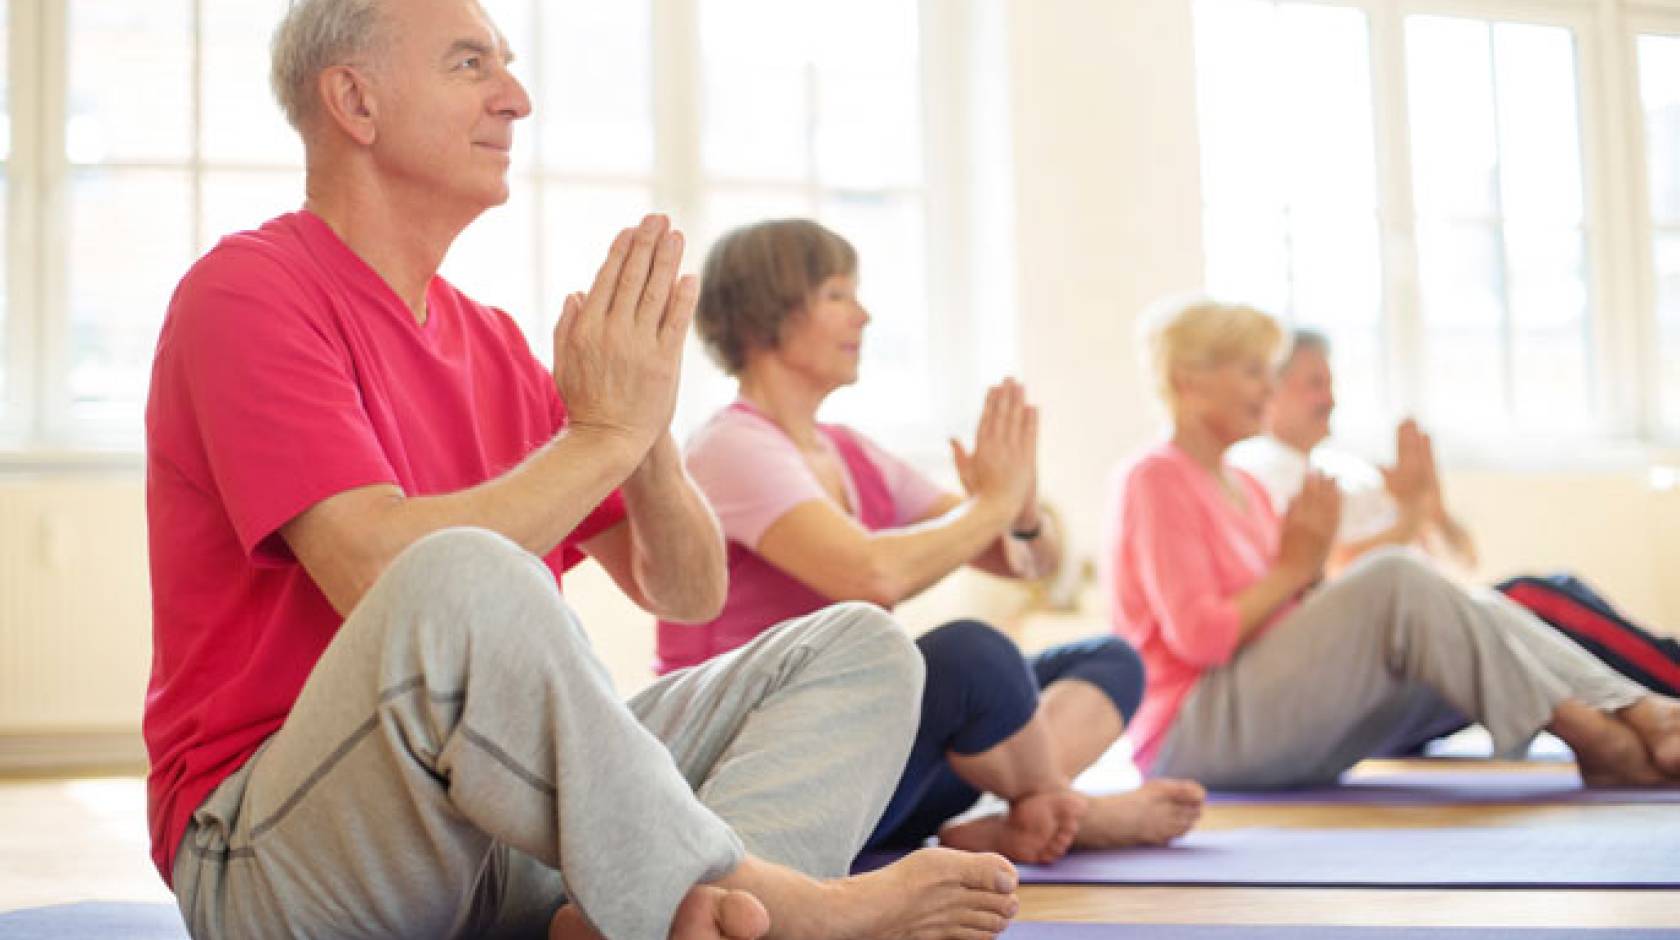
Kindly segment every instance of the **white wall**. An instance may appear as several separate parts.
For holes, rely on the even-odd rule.
[[[1073,541],[1082,551],[1095,548],[1108,469],[1155,432],[1132,338],[1136,311],[1160,295],[1195,287],[1201,279],[1199,162],[1194,109],[1189,6],[1184,0],[1015,0],[1012,5],[1018,268],[1023,372],[1029,388],[1043,408],[1044,490],[1065,508]]]

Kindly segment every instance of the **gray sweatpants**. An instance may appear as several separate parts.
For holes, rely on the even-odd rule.
[[[371,589],[321,657],[282,728],[199,808],[180,848],[172,876],[181,909],[196,938],[545,936],[548,920],[568,896],[606,937],[664,940],[677,904],[692,886],[731,872],[745,851],[821,878],[844,875],[892,793],[915,732],[923,677],[921,659],[904,631],[874,606],[840,605],[767,633],[734,653],[664,679],[623,703],[543,562],[495,533],[458,528],[426,537],[403,553]]]
[[[1377,551],[1313,594],[1262,637],[1242,648],[1228,664],[1204,672],[1181,708],[1158,753],[1152,772],[1162,776],[1189,777],[1215,788],[1278,788],[1326,783],[1405,731],[1405,724],[1428,725],[1447,706],[1486,725],[1501,756],[1518,756],[1566,698],[1606,711],[1623,708],[1647,693],[1495,591],[1466,589],[1441,576],[1427,560],[1406,549]]]

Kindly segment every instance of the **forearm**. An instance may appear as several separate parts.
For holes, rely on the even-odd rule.
[[[1440,543],[1438,553],[1446,555],[1448,560],[1461,569],[1464,574],[1472,574],[1478,566],[1479,558],[1474,541],[1467,528],[1447,512],[1441,511],[1434,521],[1434,531]]]
[[[969,498],[942,515],[910,527],[871,533],[864,545],[865,559],[861,573],[863,580],[858,590],[859,597],[889,607],[917,594],[960,567],[973,561],[997,543],[1012,514],[1008,506],[981,498]]]
[[[685,622],[705,622],[718,616],[728,593],[724,538],[714,514],[684,470],[679,451],[667,434],[650,452],[640,467],[626,480],[623,489],[630,531],[632,573],[644,607],[667,619]]]
[[[368,496],[351,499],[349,494],[321,503],[283,528],[282,533],[338,612],[348,614],[393,559],[413,543],[434,532],[454,527],[477,527],[499,533],[538,557],[549,553],[622,482],[638,460],[634,444],[615,435],[568,429],[505,474],[466,490],[431,496],[407,496],[393,486],[371,488]]]
[[[972,562],[973,566],[996,576],[1028,580],[1035,580],[1049,577],[1059,570],[1063,554],[1064,542],[1063,535],[1054,517],[1040,510],[1037,514],[1035,526],[1020,528],[1020,520]],[[1030,533],[1035,527],[1038,534],[1029,539],[1016,538],[1013,533],[1025,531]]]
[[[1280,608],[1316,580],[1316,574],[1277,564],[1259,580],[1234,597],[1239,619],[1238,644],[1245,643]]]

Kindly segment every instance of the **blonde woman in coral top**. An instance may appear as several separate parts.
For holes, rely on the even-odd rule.
[[[1126,464],[1119,475],[1103,561],[1114,630],[1137,646],[1148,668],[1145,698],[1131,727],[1141,763],[1150,773],[1192,778],[1219,788],[1275,788],[1325,783],[1406,731],[1406,715],[1434,712],[1428,704],[1442,700],[1488,727],[1499,755],[1519,755],[1537,732],[1550,729],[1573,748],[1588,786],[1680,786],[1680,702],[1651,693],[1614,672],[1503,597],[1464,590],[1405,548],[1375,551],[1330,582],[1321,580],[1338,525],[1339,496],[1333,482],[1313,474],[1280,518],[1257,479],[1225,462],[1228,447],[1259,432],[1283,335],[1273,318],[1249,307],[1192,299],[1167,301],[1145,315],[1141,334],[1158,395],[1171,421],[1170,435]]]

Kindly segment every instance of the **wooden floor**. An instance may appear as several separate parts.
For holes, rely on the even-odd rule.
[[[1652,927],[1680,927],[1680,891],[1580,891],[1095,887],[1024,886],[1021,919],[1129,923],[1249,924],[1254,925]],[[137,776],[66,780],[0,781],[0,910],[86,899],[165,901],[171,900],[147,859],[143,785]],[[1293,805],[1212,806],[1204,823],[1209,827],[1526,825],[1544,819],[1568,818],[1623,822],[1675,817],[1677,806],[1381,807]]]

